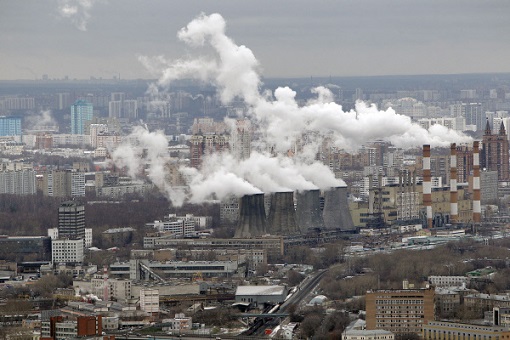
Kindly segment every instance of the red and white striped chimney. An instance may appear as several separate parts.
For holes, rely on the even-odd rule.
[[[432,222],[433,218],[432,213],[431,179],[431,167],[430,156],[431,154],[430,149],[430,145],[423,145],[423,203],[425,207],[426,211],[427,224],[427,228],[432,229]]]
[[[480,169],[479,146],[479,142],[474,140],[473,147],[473,223],[481,223],[481,201],[480,180]]]
[[[456,144],[452,142],[451,146],[450,151],[450,220],[452,224],[457,223],[458,219],[458,202],[457,179],[457,155]]]

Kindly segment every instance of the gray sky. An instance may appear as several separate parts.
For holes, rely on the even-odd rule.
[[[152,56],[163,55],[170,59],[181,58],[196,52],[177,39],[177,31],[201,13],[220,13],[227,21],[227,33],[237,44],[249,47],[260,62],[262,75],[266,77],[351,76],[364,75],[510,72],[510,1],[455,0],[339,0],[335,1],[315,0],[201,0],[0,0],[0,79],[36,79],[47,73],[50,78],[61,78],[67,75],[71,78],[87,79],[91,76],[109,78],[120,73],[122,78],[149,78],[149,74],[136,58],[140,55]],[[84,4],[91,3],[87,20],[78,20],[85,18],[82,5],[76,15],[66,18],[61,10],[66,3],[68,12],[80,1]]]

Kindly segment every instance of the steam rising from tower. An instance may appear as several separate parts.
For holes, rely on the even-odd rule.
[[[156,97],[165,91],[174,79],[192,78],[211,83],[216,86],[222,102],[226,104],[238,99],[246,104],[246,111],[254,135],[258,136],[256,143],[258,150],[254,150],[241,161],[226,152],[203,160],[201,169],[191,169],[183,165],[178,169],[189,181],[189,190],[184,193],[171,186],[165,177],[166,141],[161,133],[136,130],[138,144],[150,151],[144,162],[139,159],[145,154],[131,145],[123,145],[114,152],[113,160],[121,166],[128,166],[132,176],[136,176],[144,164],[149,164],[148,173],[155,184],[167,195],[174,205],[180,205],[186,200],[197,203],[213,198],[218,199],[232,195],[240,196],[257,192],[296,191],[336,188],[326,192],[326,207],[324,217],[326,227],[352,228],[352,219],[347,217],[346,194],[338,194],[337,191],[346,191],[344,182],[336,178],[327,166],[316,160],[317,150],[327,140],[334,146],[349,150],[355,150],[367,141],[378,139],[388,141],[398,147],[411,147],[426,143],[446,147],[451,141],[468,142],[470,138],[437,124],[427,130],[412,122],[410,117],[398,114],[392,109],[380,110],[374,105],[357,102],[354,110],[344,111],[342,107],[334,102],[332,92],[323,86],[313,89],[316,98],[303,105],[298,102],[295,91],[288,87],[279,87],[272,93],[268,91],[260,92],[259,63],[250,49],[246,46],[238,45],[226,35],[226,23],[222,16],[216,13],[209,15],[201,14],[178,32],[178,38],[192,48],[212,49],[212,53],[200,53],[201,57],[171,61],[161,57],[152,58],[143,56],[138,58],[150,71],[159,76],[158,82],[150,87],[150,93]],[[263,222],[256,228],[241,227],[240,234],[261,234]],[[288,157],[289,150],[295,150],[296,145],[303,146],[293,157]],[[314,216],[313,225],[319,220]],[[257,215],[257,220],[262,221],[262,217]]]

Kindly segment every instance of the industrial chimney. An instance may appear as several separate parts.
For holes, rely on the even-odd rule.
[[[261,194],[246,195],[241,198],[240,213],[239,221],[234,238],[245,238],[263,236],[267,231],[267,225],[264,207],[264,193],[259,193]]]
[[[325,228],[328,229],[355,230],[354,225],[349,209],[347,198],[347,187],[334,187],[324,193],[324,204],[323,217]]]
[[[458,202],[457,179],[457,153],[456,144],[452,142],[450,150],[450,222],[453,224],[457,223],[458,219]]]
[[[299,192],[298,191],[296,195],[297,201],[297,208],[296,210],[297,222],[301,232],[306,233],[308,229],[315,228],[324,228],[324,222],[320,205],[320,189],[314,190],[306,190]]]
[[[296,215],[294,205],[293,191],[289,191],[287,192],[276,192],[271,195],[270,209],[268,219],[268,232],[273,235],[287,235],[300,233],[296,221]]]
[[[433,218],[432,211],[432,206],[431,183],[431,165],[430,158],[431,154],[430,149],[430,145],[423,145],[423,205],[425,206],[426,212],[427,224],[427,228],[432,229],[432,222]]]
[[[479,146],[479,142],[474,140],[473,147],[473,223],[481,223],[481,206],[480,177],[480,169]]]

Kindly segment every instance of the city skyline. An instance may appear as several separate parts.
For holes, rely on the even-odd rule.
[[[46,75],[50,78],[88,79],[89,77],[154,78],[138,60],[140,56],[163,56],[168,60],[175,60],[194,52],[176,37],[176,32],[201,13],[220,13],[227,22],[226,32],[237,44],[249,47],[259,62],[260,73],[265,77],[351,76],[510,72],[510,67],[504,62],[510,54],[510,48],[501,40],[510,30],[510,23],[504,18],[510,6],[506,1],[492,1],[488,3],[465,1],[392,2],[392,6],[380,1],[346,2],[309,2],[300,0],[289,5],[283,2],[253,1],[240,3],[233,1],[152,1],[148,4],[137,1],[95,0],[28,1],[0,3],[0,42],[3,47],[0,53],[0,79],[39,79]]]

